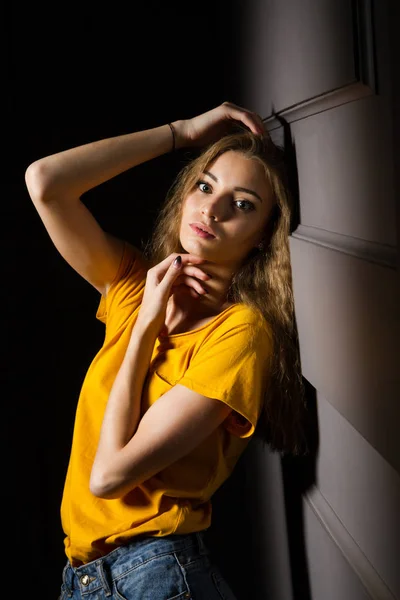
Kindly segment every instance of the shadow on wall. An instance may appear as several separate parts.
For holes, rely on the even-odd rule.
[[[309,455],[296,457],[288,456],[281,458],[281,463],[285,506],[285,510],[290,566],[293,595],[294,600],[312,600],[309,579],[304,530],[303,501],[302,495],[315,483],[316,475],[316,460],[318,449],[318,420],[317,413],[316,390],[304,379],[308,411],[307,436],[309,447]]]

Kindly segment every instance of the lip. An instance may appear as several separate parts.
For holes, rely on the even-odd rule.
[[[202,237],[214,238],[216,237],[214,233],[211,228],[200,222],[194,222],[196,223],[191,223],[190,226],[195,232],[197,234]]]

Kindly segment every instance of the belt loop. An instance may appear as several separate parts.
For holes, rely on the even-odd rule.
[[[70,568],[71,568],[70,565],[69,561],[67,561],[63,569],[62,574],[62,582],[64,586],[69,597],[72,597],[73,592],[70,588],[68,583],[67,582],[67,573]]]
[[[199,550],[200,554],[210,554],[209,550],[205,544],[204,537],[205,531],[201,531],[199,532],[195,532],[195,533],[198,543]]]
[[[104,590],[106,596],[108,597],[112,595],[112,591],[111,591],[106,578],[103,567],[103,560],[101,559],[97,561],[96,562],[96,567],[100,580],[102,583]]]

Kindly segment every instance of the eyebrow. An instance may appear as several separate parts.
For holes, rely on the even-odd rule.
[[[263,201],[259,194],[258,194],[254,191],[243,187],[237,186],[233,189],[236,191],[240,191],[245,192],[254,196],[262,202],[264,202]],[[204,174],[207,175],[216,182],[218,182],[218,178],[209,171],[204,171]]]

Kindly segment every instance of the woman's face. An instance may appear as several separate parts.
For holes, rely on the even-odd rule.
[[[226,264],[234,268],[238,266],[248,254],[261,240],[273,204],[272,193],[262,165],[257,160],[245,158],[240,152],[228,151],[218,157],[199,177],[194,189],[188,194],[183,203],[180,230],[180,240],[185,251],[202,257],[213,262]],[[204,233],[202,227],[207,229],[211,235]]]

